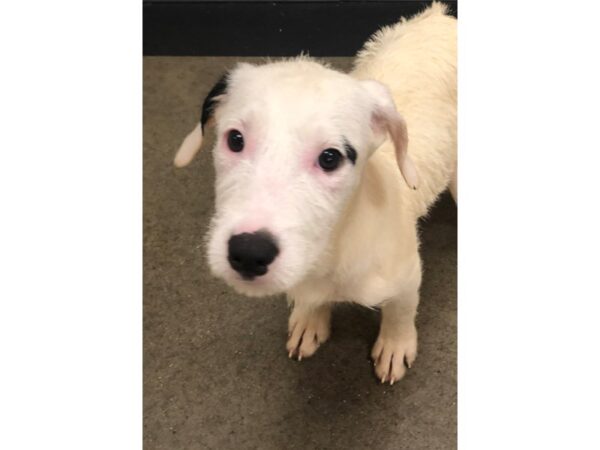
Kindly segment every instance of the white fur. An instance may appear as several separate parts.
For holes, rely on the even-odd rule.
[[[208,236],[208,259],[212,271],[240,292],[254,297],[285,292],[294,305],[289,325],[288,351],[299,358],[310,356],[329,335],[330,308],[334,302],[351,301],[368,306],[382,305],[381,333],[372,351],[378,378],[392,383],[401,378],[416,356],[416,331],[414,324],[421,278],[421,263],[418,251],[417,220],[452,181],[452,193],[456,194],[456,20],[446,15],[444,6],[436,3],[417,17],[380,30],[359,53],[352,74],[343,74],[305,57],[257,66],[241,64],[230,73],[227,91],[214,112],[218,139],[213,152],[216,169],[216,211]],[[232,234],[267,229],[276,237],[281,252],[265,275],[252,281],[243,280],[227,262],[227,241]],[[347,159],[335,172],[325,173],[316,164],[319,153],[328,147],[343,148],[342,135],[359,152],[355,167]],[[235,154],[226,148],[226,132],[234,127],[242,132],[247,143],[243,151]],[[199,148],[198,128],[183,146],[177,163],[184,166],[195,153],[190,138]]]

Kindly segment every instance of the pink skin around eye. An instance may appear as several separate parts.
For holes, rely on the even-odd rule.
[[[329,145],[322,145],[305,153],[303,160],[303,167],[320,180],[321,184],[322,183],[333,191],[337,190],[341,172],[346,164],[345,158],[341,163],[340,167],[334,171],[330,172],[325,172],[319,165],[318,160],[321,153],[328,148],[335,148],[335,146]]]
[[[222,151],[227,155],[233,158],[250,157],[254,153],[256,145],[255,144],[255,140],[250,132],[247,127],[242,125],[238,126],[234,126],[230,127],[225,131],[221,137],[220,146]],[[244,145],[243,150],[239,152],[235,152],[230,149],[228,143],[228,139],[229,133],[233,130],[237,130],[242,134],[244,141]]]
[[[326,147],[321,148],[321,146],[309,150],[303,154],[303,167],[308,170],[315,175],[318,175],[324,171],[319,167],[318,162],[318,158],[321,153]]]

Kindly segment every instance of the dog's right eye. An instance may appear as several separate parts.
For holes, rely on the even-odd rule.
[[[318,162],[320,166],[324,171],[329,172],[333,171],[338,168],[341,163],[343,158],[341,154],[337,149],[330,148],[325,150],[319,155]]]
[[[240,131],[234,129],[228,132],[227,141],[229,149],[234,152],[241,152],[244,147],[244,139]]]

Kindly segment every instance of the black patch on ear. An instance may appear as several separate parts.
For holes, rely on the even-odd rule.
[[[346,138],[343,138],[344,145],[344,149],[347,157],[350,161],[352,164],[356,164],[357,154],[357,152],[354,147],[350,144]]]
[[[228,74],[224,74],[219,80],[213,87],[206,97],[204,101],[202,106],[201,121],[201,127],[204,134],[204,126],[212,116],[217,103],[218,101],[214,98],[225,93],[227,88],[227,78]]]

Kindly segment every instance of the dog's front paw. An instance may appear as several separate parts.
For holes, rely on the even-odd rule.
[[[288,339],[286,347],[290,358],[296,356],[299,361],[314,354],[318,347],[328,339],[330,334],[330,327],[331,307],[328,305],[323,305],[317,308],[311,309],[299,308],[295,307],[290,317],[288,329],[289,330]]]
[[[384,336],[380,334],[373,348],[371,356],[374,362],[376,376],[380,379],[382,383],[388,381],[391,385],[396,381],[400,380],[406,374],[406,365],[409,369],[415,360],[417,352],[417,332],[413,325],[410,330],[405,330],[404,332],[394,336]]]

